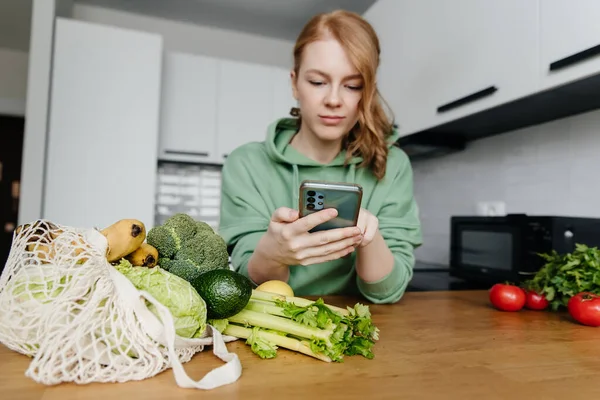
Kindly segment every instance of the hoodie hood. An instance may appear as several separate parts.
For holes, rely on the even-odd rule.
[[[342,150],[329,164],[323,164],[317,161],[311,159],[298,151],[289,144],[292,138],[297,133],[297,120],[293,118],[282,118],[272,123],[268,128],[267,135],[265,143],[268,156],[274,161],[281,164],[288,164],[293,170],[293,176],[296,198],[298,188],[300,184],[299,167],[341,167],[345,165],[345,154]],[[345,181],[351,182],[355,182],[356,178],[356,165],[363,161],[363,157],[353,157],[348,161],[349,167],[348,174]],[[388,140],[388,147],[392,147],[400,136],[395,128]]]

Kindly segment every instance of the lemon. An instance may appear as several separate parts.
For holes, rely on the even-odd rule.
[[[285,282],[277,280],[271,280],[263,283],[256,288],[256,290],[266,292],[278,294],[290,297],[294,296],[293,289]]]

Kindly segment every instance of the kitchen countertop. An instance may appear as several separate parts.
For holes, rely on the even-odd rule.
[[[208,391],[178,388],[170,370],[148,380],[118,384],[93,384],[78,386],[71,383],[46,388],[24,376],[29,359],[0,345],[0,385],[3,399],[25,399],[61,400],[76,399],[101,400],[139,397],[145,400],[191,398],[214,399],[256,399],[269,397],[291,399],[363,399],[369,396],[378,399],[466,399],[483,398],[487,399],[566,398],[599,398],[598,372],[600,368],[599,329],[574,324],[565,313],[525,311],[514,313],[496,311],[489,305],[486,291],[437,291],[433,292],[411,292],[395,305],[370,305],[374,322],[381,330],[381,340],[374,346],[375,357],[372,361],[359,356],[347,357],[343,363],[328,363],[280,349],[276,359],[260,360],[242,340],[228,343],[228,348],[239,355],[244,370],[240,379],[232,384]],[[209,348],[192,359],[185,367],[193,379],[199,379],[210,369],[222,365]],[[343,297],[325,297],[326,302],[340,306],[354,303],[359,299]]]
[[[413,276],[407,288],[407,291],[434,291],[463,290],[488,290],[493,284],[482,282],[468,281],[450,275],[450,270],[448,265],[431,263],[417,260],[413,272]]]

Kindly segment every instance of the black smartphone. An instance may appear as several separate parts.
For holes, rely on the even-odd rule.
[[[354,226],[356,226],[361,205],[363,191],[360,185],[352,183],[333,182],[313,180],[306,180],[301,183],[299,193],[299,213],[301,217],[329,208],[334,208],[338,211],[338,215],[333,219],[319,225],[311,230],[312,232]]]

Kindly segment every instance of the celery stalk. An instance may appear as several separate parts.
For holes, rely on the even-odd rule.
[[[331,362],[330,358],[324,355],[313,352],[306,342],[280,335],[263,331],[259,331],[259,334],[263,339],[273,343],[278,346],[310,356],[327,362]],[[223,333],[235,337],[247,339],[252,335],[252,329],[230,324],[226,328]]]
[[[228,318],[230,322],[247,325],[276,330],[297,336],[309,339],[318,338],[329,342],[329,338],[333,331],[307,326],[283,317],[276,316],[247,309],[244,309],[235,315]]]
[[[262,313],[265,313],[282,317],[287,317],[281,307],[277,306],[272,303],[256,300],[250,299],[245,308],[245,309]]]
[[[270,302],[274,302],[278,300],[289,302],[301,307],[306,307],[314,302],[311,300],[299,297],[287,296],[282,295],[263,291],[253,290],[252,292],[251,299]],[[344,316],[348,316],[350,312],[346,309],[327,304],[330,309]]]

